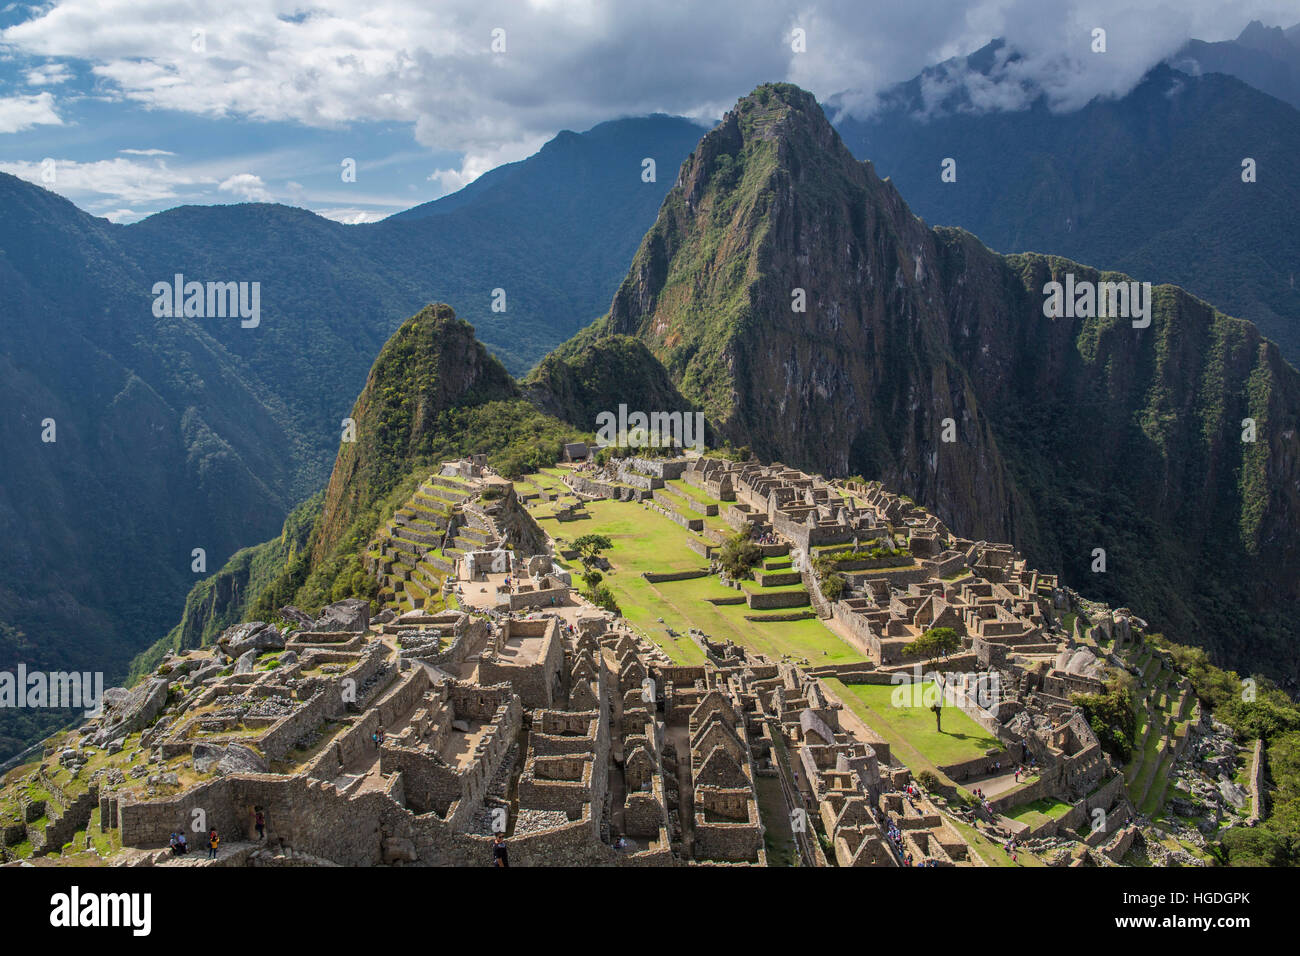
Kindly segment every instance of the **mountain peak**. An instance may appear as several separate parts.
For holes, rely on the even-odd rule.
[[[364,503],[388,492],[408,464],[429,450],[431,437],[441,426],[440,417],[453,409],[516,398],[519,390],[500,362],[476,339],[472,325],[456,316],[450,305],[431,304],[404,322],[381,349],[351,414],[355,435],[342,441],[325,496],[325,513],[315,545],[315,557],[318,561],[338,543]]]

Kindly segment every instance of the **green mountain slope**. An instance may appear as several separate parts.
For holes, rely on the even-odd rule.
[[[261,204],[178,208],[126,227],[93,218],[53,193],[0,174],[0,423],[0,531],[0,667],[103,669],[109,682],[124,678],[130,658],[176,625],[188,589],[249,544],[275,536],[294,503],[304,501],[326,482],[345,418],[375,356],[404,319],[431,301],[449,301],[483,322],[488,343],[519,373],[604,310],[644,229],[651,223],[675,170],[701,132],[687,120],[654,117],[606,123],[587,134],[563,133],[538,154],[453,197],[420,208],[428,214],[351,228],[293,208]],[[244,329],[237,318],[155,318],[153,286],[180,273],[189,280],[261,282],[261,322]],[[209,594],[191,598],[183,641],[194,641],[195,609],[210,608]],[[650,184],[641,179],[641,158],[654,156],[666,174]],[[39,440],[47,417],[57,421],[57,442]],[[490,311],[495,288],[506,290],[507,312]],[[191,570],[194,548],[205,549],[206,571]],[[14,726],[14,714],[0,714],[0,738]]]
[[[303,549],[259,595],[251,610],[265,619],[288,602],[313,612],[326,603],[354,596],[373,597],[378,587],[362,568],[362,551],[377,529],[443,460],[482,453],[499,473],[512,474],[555,463],[565,442],[581,438],[581,433],[530,405],[499,361],[475,337],[473,328],[442,304],[425,308],[403,324],[379,353],[351,414],[356,426],[356,441],[341,443],[321,508]]]
[[[961,230],[928,228],[869,164],[855,161],[810,95],[785,84],[761,87],[738,104],[692,153],[597,333],[636,336],[659,358],[686,399],[703,407],[725,437],[768,458],[834,475],[867,474],[911,495],[969,536],[1015,541],[1038,567],[1058,569],[1080,591],[1132,606],[1172,635],[1290,682],[1296,678],[1297,624],[1291,615],[1300,579],[1300,377],[1252,324],[1227,317],[1176,287],[1156,287],[1150,328],[1137,329],[1127,319],[1045,319],[1043,289],[1049,279],[1120,280],[1122,276],[1039,255],[1001,257]],[[1255,418],[1259,440],[1245,444],[1241,421]],[[1098,547],[1108,554],[1105,574],[1091,571]],[[794,310],[801,289],[807,311]]]
[[[597,416],[604,412],[618,413],[617,403],[627,404],[629,411],[694,411],[693,407],[679,392],[664,368],[640,340],[629,336],[602,336],[603,323],[596,323],[550,354],[534,369],[523,383],[524,393],[530,402],[546,413],[588,431],[598,429]],[[615,396],[618,402],[609,404]]]

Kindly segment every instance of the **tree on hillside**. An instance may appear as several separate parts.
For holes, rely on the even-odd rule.
[[[579,559],[589,573],[599,561],[602,552],[613,547],[611,540],[607,536],[599,534],[587,534],[579,537],[573,543],[574,548],[578,553]]]
[[[903,650],[904,654],[917,654],[928,660],[932,660],[942,655],[946,655],[959,649],[962,645],[962,639],[953,628],[947,627],[930,628],[920,637],[904,646]]]

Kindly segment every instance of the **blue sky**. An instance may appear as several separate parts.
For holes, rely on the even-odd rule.
[[[616,3],[611,0],[376,0],[362,5],[334,0],[50,0],[0,6],[0,169],[47,186],[94,214],[126,223],[177,204],[282,201],[349,223],[376,219],[456,190],[490,168],[528,156],[562,129],[583,130],[609,118],[662,112],[711,121],[761,81],[790,80],[825,98],[849,89],[848,108],[869,112],[875,92],[1001,35],[1023,53],[1011,91],[1029,80],[1067,110],[1096,95],[1122,95],[1151,66],[1190,38],[1232,38],[1252,18],[1286,26],[1300,18],[1294,0],[1185,0],[1136,4],[1127,0],[847,0]],[[1106,26],[1112,50],[1105,59],[1087,56],[1086,43],[1096,25]],[[356,182],[343,182],[341,162],[356,160]],[[803,50],[792,41],[803,30]]]
[[[9,131],[0,123],[0,169],[48,186],[94,214],[125,223],[176,205],[271,200],[304,207],[347,223],[377,219],[452,191],[462,184],[457,178],[465,153],[418,144],[412,123],[355,121],[322,127],[291,120],[254,120],[238,115],[215,116],[175,109],[152,108],[126,98],[85,59],[28,56],[5,50],[0,61],[0,98],[25,98],[31,119],[56,119]],[[0,30],[29,18],[32,7],[12,4],[0,12]],[[343,182],[343,160],[356,160],[355,182]],[[53,184],[42,178],[44,160],[55,159]]]

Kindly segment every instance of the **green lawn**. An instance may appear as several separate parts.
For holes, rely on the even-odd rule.
[[[730,640],[777,660],[786,653],[819,664],[863,661],[863,656],[839,639],[817,619],[783,622],[746,621],[745,615],[754,613],[745,605],[720,606],[709,603],[709,598],[743,596],[743,592],[723,587],[714,576],[652,584],[641,576],[643,572],[674,572],[707,568],[706,560],[686,544],[693,536],[668,518],[637,503],[604,500],[587,503],[588,519],[561,523],[536,513],[544,531],[570,542],[584,534],[605,534],[613,541],[613,548],[604,555],[613,568],[602,580],[614,593],[625,618],[680,663],[703,663],[703,654],[687,635],[691,627],[699,627],[714,641]],[[678,639],[667,635],[667,627],[679,633]]]
[[[1019,806],[1007,812],[1006,816],[1019,822],[1024,823],[1035,829],[1052,820],[1059,819],[1071,809],[1071,805],[1054,798],[1043,798]]]
[[[666,488],[676,494],[690,498],[701,505],[706,504],[718,505],[721,511],[722,504],[718,499],[710,497],[707,493],[681,479],[672,479],[665,482]]]
[[[864,684],[845,684],[836,679],[826,679],[825,683],[856,714],[892,746],[897,742],[905,746],[899,749],[899,759],[908,764],[907,751],[913,751],[934,768],[961,762],[983,756],[989,749],[1001,747],[998,740],[955,706],[945,706],[942,711],[942,732],[936,731],[934,714],[925,705],[924,694],[933,687],[933,681],[911,686]],[[912,767],[914,771],[928,768]]]

